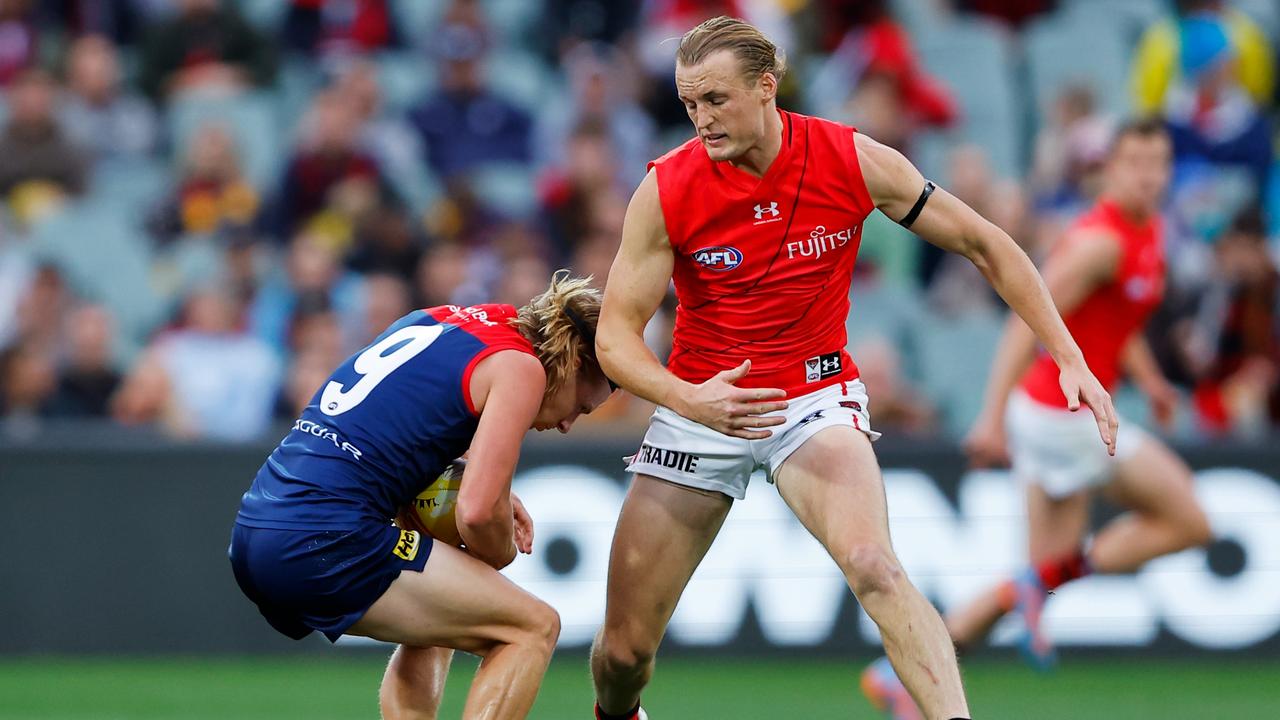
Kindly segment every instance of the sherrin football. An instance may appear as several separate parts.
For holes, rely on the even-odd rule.
[[[448,465],[445,469],[429,486],[416,496],[398,519],[398,524],[407,529],[415,529],[428,534],[436,540],[459,547],[463,544],[456,522],[456,511],[458,492],[460,488],[466,463],[464,459],[457,459]]]

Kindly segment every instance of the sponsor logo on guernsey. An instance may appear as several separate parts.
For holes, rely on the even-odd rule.
[[[1131,300],[1136,302],[1145,300],[1156,294],[1156,282],[1149,278],[1141,277],[1133,277],[1126,281],[1124,287],[1126,296]]]
[[[655,447],[645,443],[633,459],[633,462],[656,465],[691,474],[695,473],[697,464],[701,457],[688,453]]]
[[[839,351],[809,358],[804,361],[805,375],[805,383],[817,382],[829,377],[839,375],[842,370],[842,361]]]
[[[402,559],[408,561],[412,561],[416,556],[419,550],[420,544],[420,536],[418,532],[414,530],[406,530],[402,529],[397,543],[393,549],[393,554]]]
[[[756,204],[753,209],[754,211],[755,225],[758,225],[781,220],[778,202],[774,201],[770,201],[766,203]]]
[[[495,326],[499,324],[488,319],[488,312],[484,309],[472,306],[464,307],[453,305],[446,305],[454,315],[464,315],[472,319],[488,326]]]
[[[340,437],[336,431],[325,425],[308,420],[297,419],[292,429],[332,443],[334,447],[350,454],[356,461],[360,460],[363,453],[360,449]]]
[[[711,246],[694,251],[692,257],[701,267],[719,272],[732,270],[738,267],[743,261],[743,253],[736,248],[723,246]]]
[[[807,240],[792,241],[787,243],[787,255],[789,261],[798,258],[807,258],[818,259],[824,254],[841,248],[848,244],[857,230],[857,225],[836,232],[828,233],[825,226],[819,225],[814,228]]]

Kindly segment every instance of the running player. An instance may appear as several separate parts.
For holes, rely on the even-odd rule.
[[[881,630],[886,649],[917,701],[935,718],[969,717],[952,643],[937,612],[907,579],[890,545],[883,486],[874,452],[865,390],[844,347],[849,288],[863,221],[876,207],[940,247],[968,256],[1039,336],[1063,369],[1058,382],[1073,406],[1090,405],[1104,443],[1110,445],[1116,429],[1109,396],[1089,371],[1032,263],[1009,237],[948,193],[927,182],[903,156],[846,126],[776,109],[775,96],[783,67],[775,46],[753,26],[723,16],[703,23],[684,35],[677,50],[676,85],[698,136],[654,162],[629,204],[621,244],[607,286],[596,349],[606,373],[625,388],[659,405],[640,450],[628,468],[636,474],[620,514],[610,560],[606,616],[591,653],[599,719],[643,717],[638,700],[654,669],[654,657],[679,597],[754,469],[762,467],[799,520],[827,548],[862,605]],[[665,369],[643,343],[643,331],[673,279],[679,301],[670,366]]]
[[[519,552],[532,552],[533,523],[510,489],[523,435],[530,428],[567,432],[578,416],[603,404],[612,390],[594,358],[594,334],[601,298],[584,280],[557,273],[547,291],[519,310],[509,305],[445,306],[410,312],[335,371],[258,473],[238,512],[229,553],[238,584],[276,630],[297,640],[318,629],[333,642],[344,633],[399,643],[384,676],[379,698],[384,718],[435,717],[453,648],[482,656],[465,705],[464,718],[524,718],[532,705],[559,634],[556,611],[498,574]],[[469,457],[458,498],[457,523],[466,551],[392,525],[389,520],[468,447]]]
[[[1011,318],[995,359],[983,409],[965,443],[976,465],[989,465],[1007,461],[1005,431],[1014,474],[1026,489],[1030,567],[946,618],[952,637],[961,648],[980,642],[998,619],[1011,610],[1021,616],[1023,632],[1018,644],[1025,657],[1042,669],[1054,663],[1053,647],[1040,627],[1041,611],[1049,591],[1090,573],[1130,573],[1152,558],[1210,542],[1210,526],[1193,493],[1191,470],[1163,444],[1131,423],[1122,423],[1114,458],[1092,443],[1090,419],[1071,413],[1055,380],[1058,371],[1052,358],[1036,351],[1034,336],[1019,319]],[[1102,190],[1096,205],[1076,221],[1045,265],[1045,280],[1090,366],[1110,388],[1124,370],[1150,398],[1154,416],[1163,423],[1171,418],[1178,396],[1159,371],[1141,329],[1162,298],[1165,266],[1163,233],[1158,212],[1170,175],[1171,143],[1159,120],[1142,120],[1119,128],[1105,164]],[[863,690],[900,720],[920,717],[883,658],[864,673]],[[1129,512],[1104,526],[1085,548],[1091,490],[1097,486]]]

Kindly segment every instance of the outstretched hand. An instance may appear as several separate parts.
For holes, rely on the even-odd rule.
[[[773,435],[767,428],[783,424],[786,417],[767,415],[787,408],[786,391],[774,388],[739,388],[735,385],[750,372],[751,360],[746,360],[739,366],[719,373],[697,386],[682,404],[682,416],[727,435],[747,439],[763,439]]]
[[[1082,364],[1078,367],[1070,366],[1061,369],[1059,382],[1067,402],[1068,409],[1074,412],[1078,410],[1082,403],[1090,408],[1095,418],[1101,439],[1108,449],[1108,453],[1114,457],[1116,450],[1116,439],[1119,421],[1111,397],[1090,370]]]

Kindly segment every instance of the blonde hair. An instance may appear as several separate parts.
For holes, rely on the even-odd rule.
[[[729,50],[739,62],[746,77],[753,81],[766,73],[771,73],[780,81],[786,70],[784,53],[758,29],[742,20],[725,16],[719,16],[707,20],[690,30],[682,37],[676,54],[677,62],[686,67],[696,65],[710,55],[721,50]]]
[[[564,269],[554,272],[549,288],[520,308],[511,324],[532,343],[547,375],[545,395],[551,395],[564,386],[578,369],[587,365],[599,368],[595,355],[594,339],[602,298],[601,293],[591,286],[592,278],[573,277],[569,271]]]

